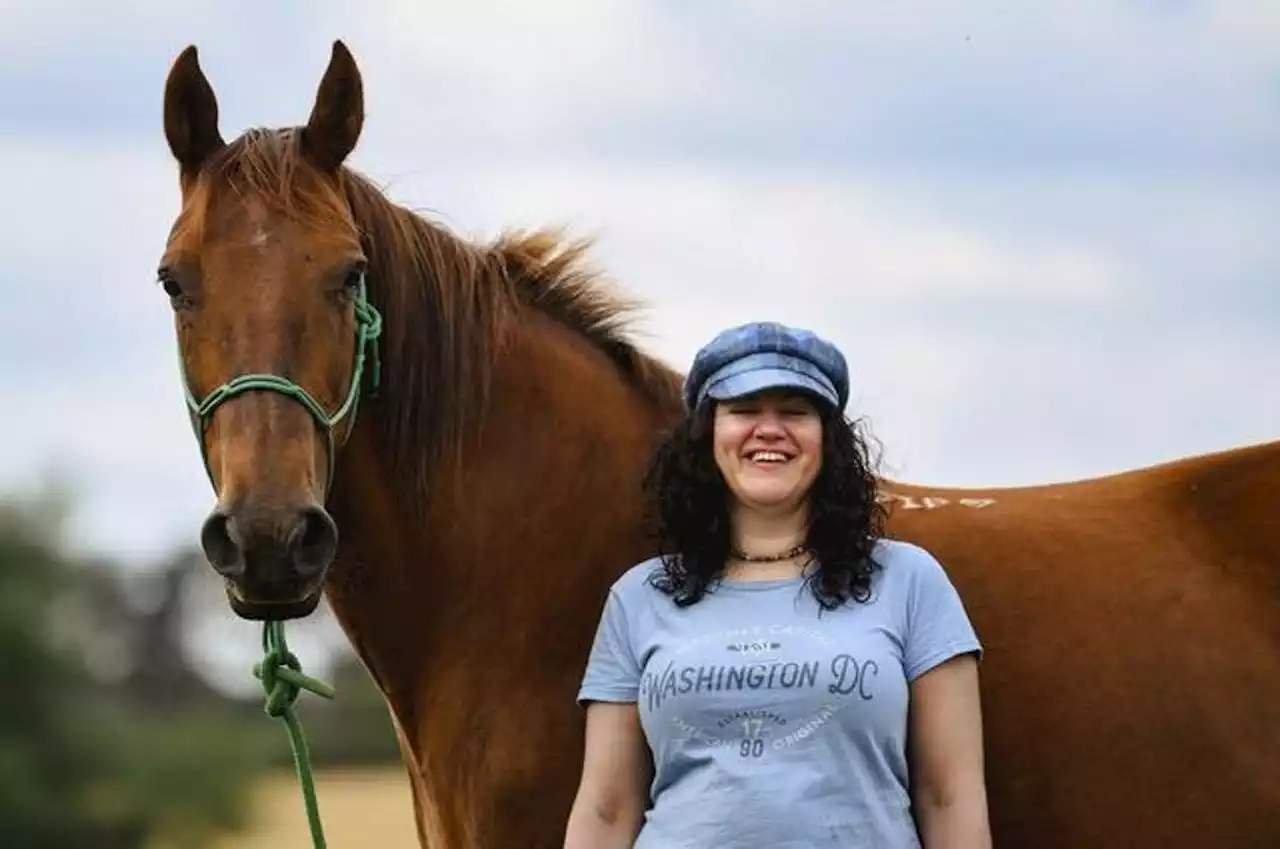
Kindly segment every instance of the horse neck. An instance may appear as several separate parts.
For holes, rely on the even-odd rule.
[[[641,479],[660,429],[674,421],[679,402],[673,377],[666,392],[641,387],[588,338],[537,310],[528,307],[514,322],[492,364],[486,413],[474,425],[457,469],[442,468],[426,492],[409,488],[390,468],[394,460],[378,442],[376,421],[359,424],[343,456],[341,489],[335,491],[335,514],[345,543],[328,590],[332,609],[390,703],[406,755],[416,776],[484,774],[483,751],[468,749],[466,727],[502,728],[508,717],[483,715],[519,699],[525,716],[536,723],[541,703],[548,723],[564,718],[607,587],[625,568],[649,555],[650,544],[643,534]],[[433,813],[448,834],[467,834],[478,815],[464,807]],[[418,796],[465,807],[455,794],[432,791],[428,777]],[[464,727],[443,704],[442,693],[469,711]],[[546,734],[571,746],[577,727],[547,729]]]
[[[661,429],[674,422],[678,395],[651,395],[627,378],[599,348],[575,331],[536,310],[526,312],[494,363],[490,405],[462,459],[461,475],[443,475],[451,495],[434,499],[430,509],[434,524],[450,526],[439,552],[452,567],[466,570],[467,576],[487,575],[488,588],[512,587],[527,595],[576,587],[586,597],[593,596],[608,574],[646,554],[650,542],[640,533],[643,505],[640,483]],[[545,574],[532,574],[527,566],[546,563]],[[573,599],[565,599],[549,607],[573,607]],[[601,547],[621,544],[619,551]]]

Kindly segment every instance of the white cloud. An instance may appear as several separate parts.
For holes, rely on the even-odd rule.
[[[1127,289],[1143,285],[1141,274],[1126,257],[1096,248],[1082,238],[1019,240],[1018,234],[939,215],[928,196],[876,181],[773,170],[750,172],[670,167],[642,167],[580,162],[499,168],[447,177],[437,172],[396,182],[395,197],[410,203],[430,197],[433,208],[458,200],[446,222],[463,230],[492,232],[503,226],[534,226],[564,222],[583,234],[599,234],[611,267],[628,269],[622,284],[657,301],[668,315],[687,309],[755,313],[766,310],[828,313],[832,309],[887,308],[942,295],[980,300],[1007,297],[1044,306],[1067,303],[1100,308],[1124,299]]]
[[[193,0],[126,0],[108,5],[82,0],[3,0],[4,27],[0,31],[0,43],[6,56],[6,64],[31,63],[48,56],[62,56],[77,50],[102,50],[105,27],[111,30],[109,50],[124,52],[154,43],[158,35],[179,30],[210,35],[228,29],[229,20],[213,6]]]
[[[7,190],[22,201],[20,215],[12,208],[4,217],[12,241],[6,253],[28,273],[60,279],[68,302],[95,292],[94,308],[133,311],[164,302],[153,283],[155,268],[170,225],[179,208],[177,173],[157,129],[157,138],[152,144],[106,144],[90,140],[50,139],[42,142],[18,141],[0,143],[0,157],[4,161]]]

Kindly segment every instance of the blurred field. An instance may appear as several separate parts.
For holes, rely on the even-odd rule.
[[[419,849],[412,817],[412,803],[405,770],[398,766],[358,771],[327,771],[316,775],[317,793],[327,844],[334,849],[349,847],[378,847],[382,849]],[[275,774],[263,781],[254,812],[255,824],[245,833],[230,836],[216,845],[216,849],[312,849],[299,785],[295,774],[290,770]]]

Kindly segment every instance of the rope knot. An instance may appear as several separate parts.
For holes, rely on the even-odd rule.
[[[302,689],[279,674],[283,668],[301,674],[301,664],[291,652],[280,648],[275,648],[267,651],[260,665],[260,677],[266,697],[264,709],[268,716],[279,718],[294,705]]]
[[[266,713],[273,718],[287,717],[303,689],[330,700],[335,696],[331,687],[303,674],[299,660],[289,649],[284,637],[283,622],[268,622],[264,630],[263,646],[264,658],[254,666],[253,673],[261,682],[267,698],[264,707]]]

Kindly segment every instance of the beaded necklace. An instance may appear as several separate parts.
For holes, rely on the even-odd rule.
[[[767,563],[784,561],[796,557],[805,552],[806,548],[805,544],[799,544],[781,553],[766,555],[751,555],[735,549],[730,551],[731,556],[744,562]]]

